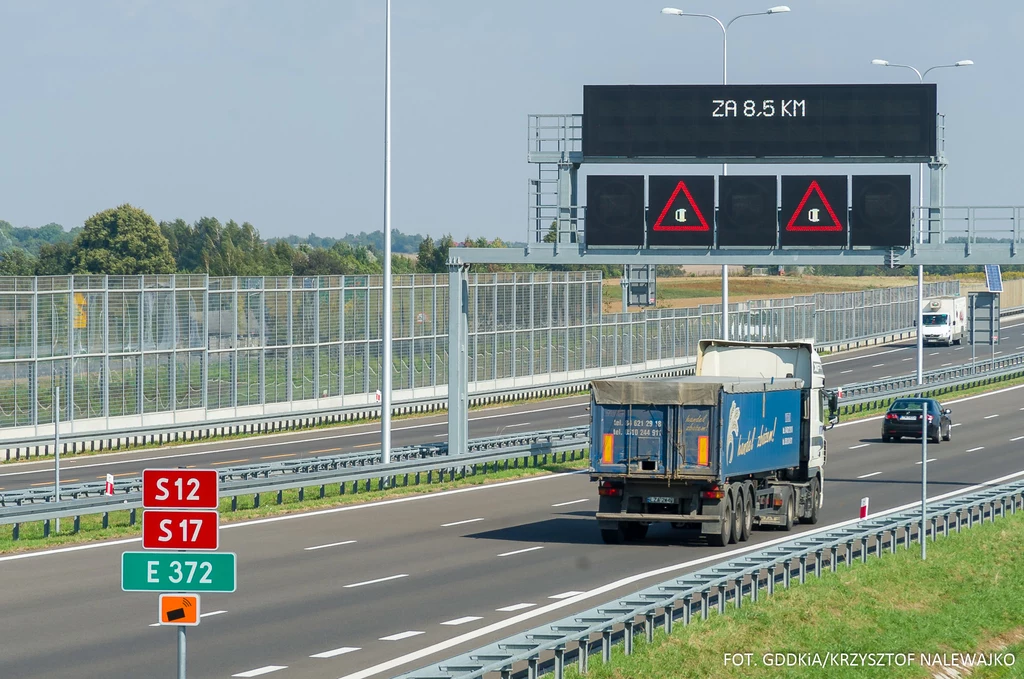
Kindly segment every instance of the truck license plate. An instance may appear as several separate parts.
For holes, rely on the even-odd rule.
[[[647,497],[647,504],[675,504],[676,500],[671,497]]]

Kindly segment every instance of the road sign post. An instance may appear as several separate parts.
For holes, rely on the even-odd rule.
[[[177,626],[177,679],[185,679],[186,657],[186,627],[200,624],[199,592],[235,592],[237,580],[237,563],[235,553],[216,553],[219,543],[219,476],[216,470],[176,469],[148,469],[143,471],[143,549],[177,551],[122,552],[121,584],[123,591],[160,591],[158,624]],[[112,479],[108,479],[108,492],[112,492]]]

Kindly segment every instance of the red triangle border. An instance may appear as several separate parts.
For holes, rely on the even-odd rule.
[[[697,232],[708,232],[710,228],[697,204],[684,181],[680,180],[658,217],[651,229],[655,231],[674,231]],[[682,225],[672,226],[667,226],[662,223],[672,205],[678,196],[681,189],[699,218],[700,224],[696,226],[686,226]]]
[[[801,231],[822,232],[839,232],[844,229],[828,200],[825,196],[816,180],[812,180],[802,199],[787,224],[786,231],[795,232]],[[812,191],[817,193],[833,222],[833,226],[820,226],[816,225],[798,226],[794,225],[799,214],[800,215],[810,196]]]

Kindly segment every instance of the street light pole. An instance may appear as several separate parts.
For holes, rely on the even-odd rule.
[[[916,379],[918,385],[923,385],[923,305],[924,283],[923,265],[918,265],[918,299],[917,322],[917,370]],[[901,68],[905,68],[914,72],[923,84],[924,78],[930,71],[942,68],[953,68],[974,65],[972,60],[963,60],[950,64],[934,66],[926,69],[923,73],[913,66],[901,64],[894,64],[884,59],[873,59],[872,65]],[[917,221],[918,225],[918,244],[924,244],[924,195],[923,184],[925,163],[920,163],[919,167],[918,196],[919,194]]]
[[[927,402],[922,402],[922,448],[921,459],[922,469],[921,492],[921,522],[919,534],[922,560],[926,560],[927,522],[927,476],[928,406]],[[923,387],[923,298],[924,284],[923,265],[918,265],[917,354],[917,384]],[[927,69],[922,73],[911,65],[893,64],[886,60],[875,59],[870,62],[874,65],[911,69],[918,77],[920,82],[924,83],[924,77],[931,70],[973,65],[972,60],[962,60],[951,64],[934,66]],[[924,163],[919,165],[918,192],[919,196],[918,217],[918,244],[924,244],[924,193],[923,189]],[[941,412],[938,424],[938,432],[941,437]]]
[[[736,20],[745,17],[786,13],[791,11],[788,6],[774,6],[762,12],[740,14],[732,18],[728,23],[724,23],[716,17],[710,14],[688,13],[676,8],[662,8],[662,14],[685,17],[698,17],[711,19],[717,23],[723,32],[723,69],[722,84],[727,86],[727,55],[728,51],[727,47],[728,29]],[[729,340],[728,307],[729,288],[728,283],[728,265],[722,265],[722,340]],[[723,163],[722,170],[722,175],[727,176],[727,164]]]
[[[391,0],[385,0],[386,10],[385,120],[384,159],[385,182],[384,195],[384,251],[383,274],[383,346],[381,371],[382,377],[381,410],[381,445],[382,463],[390,464],[391,448],[392,348],[392,292],[391,269],[391,102],[390,98],[391,78]]]

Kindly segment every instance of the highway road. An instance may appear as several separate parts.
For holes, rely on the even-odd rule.
[[[144,468],[166,466],[219,467],[379,449],[380,436],[378,423],[266,436],[250,439],[186,445],[127,452],[62,458],[62,483],[102,481],[108,472],[119,478],[139,477]],[[525,405],[482,409],[470,414],[470,437],[481,437],[517,431],[534,431],[584,424],[587,420],[586,397],[572,397]],[[916,370],[916,346],[912,340],[876,346],[824,357],[827,383],[832,386],[910,374]],[[447,440],[447,417],[443,415],[397,419],[393,424],[393,445],[398,446]],[[34,487],[53,487],[53,459],[0,466],[0,491]],[[925,347],[925,370],[935,369],[971,361],[971,347],[965,345],[949,347]],[[1000,355],[1024,351],[1024,323],[1003,325],[1005,341],[998,349]],[[979,350],[979,358],[987,357],[985,350]]]
[[[202,596],[203,624],[188,631],[189,676],[197,678],[255,677],[321,679],[388,677],[478,646],[702,566],[737,550],[712,548],[686,534],[656,526],[645,543],[611,546],[602,544],[593,517],[597,495],[585,474],[560,475],[224,526],[220,549],[238,553],[240,585],[236,593]],[[173,629],[155,627],[157,595],[120,592],[119,553],[141,547],[136,539],[0,558],[4,588],[0,676],[53,679],[116,676],[143,679],[173,676],[176,643]],[[829,458],[821,525],[800,527],[801,532],[856,517],[862,497],[869,497],[872,513],[916,501],[920,495],[920,446],[911,442],[881,444],[879,419],[843,423],[829,433]],[[1024,386],[950,403],[954,415],[953,441],[929,446],[929,489],[932,497],[1009,475],[1024,476]],[[757,531],[749,546],[788,535],[777,531]]]

